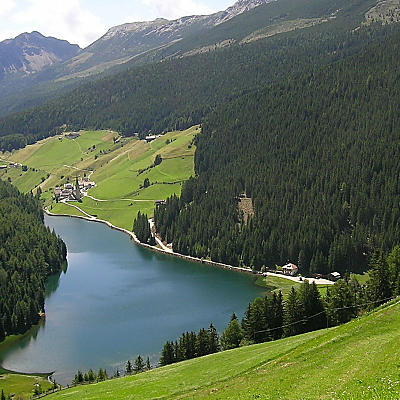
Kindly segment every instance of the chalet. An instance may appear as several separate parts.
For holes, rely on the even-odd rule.
[[[74,189],[74,185],[71,183],[67,183],[65,184],[64,185],[64,189],[72,190]]]
[[[337,280],[341,279],[341,274],[338,272],[332,272],[328,274],[328,279],[333,281],[337,281]]]
[[[164,200],[157,200],[156,199],[155,204],[156,207],[160,205],[165,205],[166,203],[166,201]]]
[[[292,263],[288,263],[282,267],[282,271],[284,275],[286,275],[295,276],[298,272],[298,267]]]
[[[7,165],[0,165],[0,169],[7,169]]]
[[[16,163],[10,163],[9,167],[12,168],[18,168],[18,164]]]

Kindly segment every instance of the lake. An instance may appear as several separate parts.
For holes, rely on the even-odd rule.
[[[157,253],[134,244],[128,235],[111,229],[103,224],[73,218],[45,216],[45,224],[58,233],[66,243],[68,251],[68,267],[65,273],[50,278],[47,285],[46,318],[12,347],[0,353],[3,368],[23,372],[55,372],[56,381],[62,384],[70,383],[78,369],[83,370],[105,368],[110,375],[118,368],[122,370],[127,359],[134,360],[140,353],[145,359],[148,355],[154,366],[158,361],[163,344],[168,340],[176,340],[183,331],[198,330],[203,327],[207,328],[211,321],[220,333],[229,321],[232,311],[241,316],[251,300],[263,294],[263,289],[254,285],[254,276],[187,261],[174,257]]]

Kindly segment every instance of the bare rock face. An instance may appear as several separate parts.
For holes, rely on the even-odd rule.
[[[31,33],[24,33],[13,39],[10,39],[0,42],[0,77],[9,74],[21,73],[22,75],[26,75],[38,72],[46,67],[65,60],[74,56],[80,51],[79,45],[73,45],[66,41],[44,36],[38,32]]]

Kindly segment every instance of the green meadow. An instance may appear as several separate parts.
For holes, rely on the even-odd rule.
[[[265,276],[267,277],[261,276],[263,277],[258,277],[256,281],[255,280],[256,285],[267,288],[269,292],[274,292],[278,294],[280,290],[285,298],[288,294],[293,286],[296,290],[301,286],[301,283],[289,280],[289,279],[273,276]],[[317,284],[318,289],[322,296],[326,295],[326,290],[329,285]]]
[[[15,162],[20,164],[19,168],[10,168],[0,171],[0,178],[9,180],[23,192],[35,191],[40,187],[45,205],[52,213],[85,216],[74,205],[90,215],[109,221],[115,225],[131,230],[133,221],[139,210],[149,216],[153,213],[155,200],[163,200],[174,194],[180,195],[182,183],[194,174],[194,150],[193,139],[200,131],[198,125],[184,131],[169,132],[148,143],[136,138],[124,138],[112,131],[80,131],[77,139],[69,139],[65,135],[48,138],[15,152],[0,154],[1,163]],[[53,189],[68,182],[75,182],[76,177],[83,178],[85,175],[97,184],[88,193],[91,197],[84,197],[82,203],[73,202],[58,205],[53,199]],[[159,165],[153,165],[157,155],[161,155],[162,161]],[[21,165],[25,165],[28,171],[22,171]]]
[[[400,334],[400,302],[397,300],[371,313],[358,318],[342,326],[282,339],[278,341],[244,347],[178,363],[140,374],[90,385],[76,387],[48,396],[49,400],[54,399],[76,400],[129,399],[235,399],[304,400],[308,399],[367,400],[378,399],[387,400],[400,398],[399,340]]]

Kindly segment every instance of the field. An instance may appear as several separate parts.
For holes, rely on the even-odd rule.
[[[23,192],[35,191],[40,187],[42,191],[42,199],[52,213],[85,216],[70,204],[77,206],[86,213],[109,221],[115,225],[128,229],[132,229],[133,220],[139,210],[150,216],[154,212],[154,200],[163,200],[174,194],[180,195],[182,183],[194,174],[194,151],[193,138],[201,131],[197,125],[185,131],[169,132],[148,143],[136,138],[122,138],[117,133],[109,131],[81,131],[78,138],[70,139],[65,135],[49,138],[15,152],[0,154],[0,163],[17,163],[19,167],[0,170],[0,178],[9,180]],[[85,176],[96,183],[96,187],[92,188],[82,202],[60,204],[53,201],[53,188],[69,182],[75,182],[77,176],[81,178]],[[154,165],[155,156],[159,154],[163,160],[160,164]],[[25,165],[24,172],[21,165]]]
[[[122,399],[183,399],[187,398],[234,399],[303,399],[365,399],[398,399],[400,395],[399,368],[400,304],[398,300],[368,315],[363,316],[341,326],[284,339],[274,342],[245,347],[211,355],[156,369],[142,374],[74,388],[51,395],[47,399],[83,400]]]
[[[269,292],[273,292],[278,293],[280,290],[285,298],[288,294],[293,286],[296,290],[300,287],[301,283],[295,282],[288,279],[274,276],[268,276],[264,277],[258,277],[255,283],[259,286],[267,288]],[[326,290],[329,285],[324,285],[318,284],[317,287],[322,296],[326,294]]]

